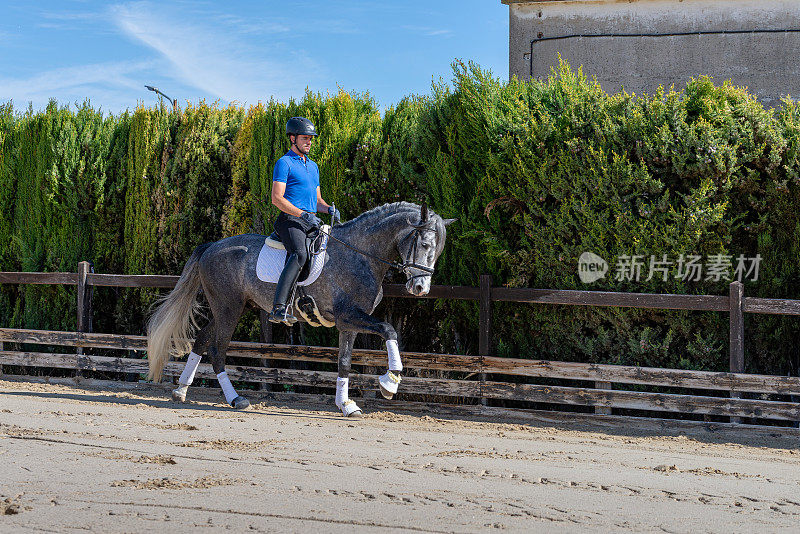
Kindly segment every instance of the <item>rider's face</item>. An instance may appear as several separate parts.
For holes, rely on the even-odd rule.
[[[307,135],[296,135],[295,138],[295,145],[300,153],[304,155],[308,154],[310,150],[313,138],[313,136]]]

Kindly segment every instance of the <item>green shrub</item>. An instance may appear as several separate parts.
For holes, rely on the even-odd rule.
[[[455,217],[434,283],[477,286],[480,274],[491,274],[497,286],[692,294],[728,294],[728,279],[681,280],[672,264],[667,277],[646,278],[649,257],[676,259],[681,255],[726,256],[761,257],[758,280],[745,279],[745,295],[781,298],[797,298],[800,261],[798,200],[800,171],[800,105],[788,99],[778,109],[766,109],[744,89],[699,76],[680,91],[661,88],[654,95],[606,94],[596,81],[562,63],[546,81],[502,81],[473,64],[455,63],[452,83],[435,83],[430,94],[410,96],[382,112],[368,93],[306,94],[300,101],[271,102],[248,108],[200,104],[177,112],[161,107],[105,116],[86,103],[74,110],[51,103],[44,112],[15,112],[10,104],[0,105],[0,270],[73,271],[80,260],[91,260],[98,272],[177,274],[194,247],[206,241],[251,231],[267,234],[277,213],[268,200],[274,162],[289,148],[283,128],[287,118],[300,114],[314,121],[321,135],[310,153],[321,169],[323,195],[348,217],[389,201],[425,201],[443,217]],[[719,313],[496,303],[494,310],[495,353],[505,356],[719,370],[728,368],[728,317]],[[380,309],[399,327],[406,349],[477,353],[477,304],[463,301],[423,302],[395,298]],[[41,328],[75,328],[73,289],[42,286],[0,287],[1,324]],[[797,375],[798,357],[792,346],[799,330],[793,318],[747,315],[747,370]],[[94,298],[97,330],[140,333],[154,290],[98,290]],[[607,277],[587,286],[577,276],[578,257],[588,250],[610,261]],[[644,266],[640,281],[615,277],[616,259],[642,254]],[[308,344],[336,343],[333,329],[307,331]],[[253,338],[258,322],[248,315],[236,335]]]

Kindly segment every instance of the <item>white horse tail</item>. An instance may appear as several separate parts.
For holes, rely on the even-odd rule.
[[[199,259],[211,243],[206,243],[196,248],[184,267],[181,275],[174,289],[167,295],[154,303],[157,307],[150,317],[147,324],[147,349],[149,369],[148,380],[160,380],[165,366],[172,353],[180,354],[189,352],[192,347],[193,338],[198,326],[196,317],[201,307],[196,297],[201,284],[198,268]]]

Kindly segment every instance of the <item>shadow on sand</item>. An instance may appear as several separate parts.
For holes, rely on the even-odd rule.
[[[800,428],[705,422],[680,420],[535,410],[510,409],[469,405],[446,405],[404,401],[402,394],[391,401],[372,398],[355,398],[366,414],[361,424],[370,424],[370,413],[388,412],[420,419],[419,424],[424,425],[423,417],[432,417],[443,421],[484,423],[498,425],[520,425],[527,429],[553,429],[576,432],[596,433],[625,438],[683,437],[702,443],[738,444],[743,446],[782,449],[800,449]],[[73,391],[54,392],[42,391],[0,390],[0,395],[57,399],[118,405],[140,405],[173,410],[195,410],[235,414],[238,412],[227,405],[219,389],[199,387],[190,388],[187,402],[181,403],[170,399],[171,386],[162,384],[116,383],[108,387],[91,385],[59,383]],[[341,416],[334,404],[332,395],[283,393],[245,390],[240,392],[254,404],[245,413],[284,417],[353,422]],[[4,379],[21,385],[31,381],[4,375]],[[87,393],[77,393],[73,390],[83,390]],[[285,409],[294,410],[288,414]]]

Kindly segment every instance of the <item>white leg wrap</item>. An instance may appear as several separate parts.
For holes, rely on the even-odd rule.
[[[228,373],[224,371],[217,375],[218,382],[224,393],[229,405],[238,395],[233,387],[231,382],[227,374]]]
[[[403,368],[401,360],[397,340],[387,340],[386,344],[388,355],[388,369],[391,371],[402,371]]]
[[[355,412],[360,412],[361,410],[356,403],[348,398],[348,390],[349,378],[337,378],[336,397],[336,404],[345,416],[349,416]]]
[[[179,379],[179,384],[183,386],[187,386],[192,384],[195,374],[201,360],[201,356],[191,351],[188,357],[186,365]]]
[[[336,405],[341,408],[348,399],[348,392],[349,378],[344,378],[338,377],[336,385]]]

